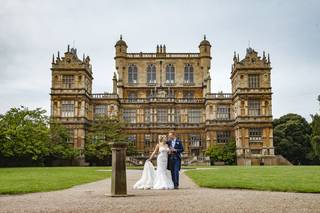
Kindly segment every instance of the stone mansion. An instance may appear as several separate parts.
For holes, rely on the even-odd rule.
[[[230,138],[234,138],[236,142],[237,165],[256,165],[262,162],[267,165],[277,164],[273,143],[272,114],[271,69],[270,58],[263,53],[261,57],[253,48],[247,48],[245,57],[240,59],[238,54],[234,53],[233,62],[230,75],[232,89],[231,93],[211,93],[211,43],[205,38],[199,43],[199,51],[194,53],[182,53],[166,52],[166,45],[158,45],[155,52],[148,53],[127,51],[127,43],[121,38],[115,45],[115,67],[116,71],[113,76],[113,90],[109,93],[92,93],[93,74],[89,56],[78,58],[76,48],[68,48],[63,56],[58,55],[52,59],[51,112],[51,117],[60,121],[72,132],[69,142],[76,148],[83,149],[86,135],[91,124],[97,115],[119,115],[128,123],[124,129],[129,136],[128,140],[133,142],[141,155],[148,155],[154,148],[160,135],[166,134],[169,130],[174,129],[177,135],[182,141],[185,149],[184,156],[203,156],[207,148],[214,144],[223,145],[228,142]]]

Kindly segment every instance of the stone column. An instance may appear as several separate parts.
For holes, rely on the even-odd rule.
[[[113,94],[117,94],[117,79],[115,71],[114,74],[112,81],[113,79]]]
[[[207,93],[211,93],[211,79],[210,74],[209,74],[207,82]]]
[[[116,143],[111,143],[112,157],[112,168],[111,189],[111,196],[116,197],[117,197],[127,196],[127,192],[126,171],[126,155],[127,143],[123,142],[114,142]]]

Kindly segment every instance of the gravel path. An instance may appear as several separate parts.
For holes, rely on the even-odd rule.
[[[105,195],[110,193],[110,179],[95,182],[78,186],[68,189],[59,191],[6,196],[0,196],[0,212],[88,212],[92,213],[97,212],[183,212],[266,212],[320,212],[320,194],[298,193],[273,192],[246,190],[212,189],[200,188],[195,185],[187,176],[182,173],[180,179],[180,190],[133,190],[132,186],[139,178],[141,174],[141,170],[127,170],[128,189],[128,193],[134,196],[123,198],[113,198]]]

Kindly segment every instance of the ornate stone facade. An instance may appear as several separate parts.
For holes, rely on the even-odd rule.
[[[92,70],[89,56],[79,60],[75,48],[69,49],[65,52],[64,57],[53,57],[52,66],[51,109],[51,116],[61,121],[70,128],[73,136],[69,142],[76,148],[83,149],[88,128],[96,115],[101,114],[118,114],[129,123],[124,130],[131,136],[127,139],[134,142],[139,152],[143,155],[148,155],[153,149],[159,136],[166,133],[171,129],[175,129],[185,148],[185,155],[194,156],[202,156],[207,148],[214,144],[225,144],[231,137],[236,139],[238,165],[249,164],[258,164],[262,162],[275,165],[273,143],[272,123],[271,72],[270,59],[265,54],[261,57],[251,48],[247,49],[245,58],[240,60],[238,55],[234,55],[231,75],[232,93],[211,93],[211,43],[204,37],[199,46],[199,53],[167,53],[165,45],[158,45],[154,53],[127,53],[127,43],[121,38],[115,45],[115,64],[116,72],[113,77],[113,93],[92,93]]]

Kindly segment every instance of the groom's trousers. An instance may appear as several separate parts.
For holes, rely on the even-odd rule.
[[[172,180],[174,184],[175,187],[178,187],[179,185],[179,171],[181,162],[179,158],[177,156],[173,156],[171,159],[171,164],[172,162],[171,168],[171,172]]]

